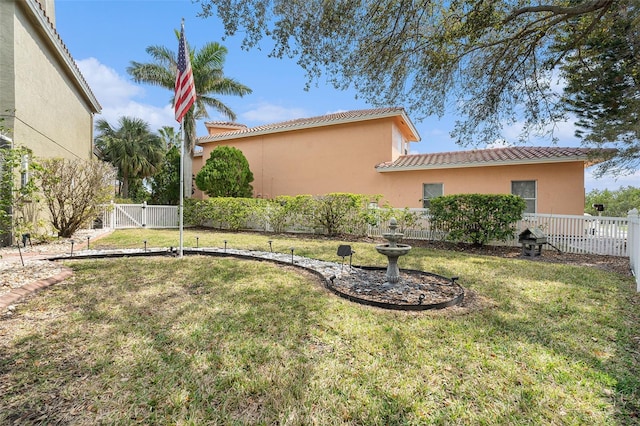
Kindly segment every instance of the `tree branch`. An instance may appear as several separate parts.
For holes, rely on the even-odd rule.
[[[567,17],[571,17],[578,16],[598,10],[602,9],[606,10],[609,9],[615,0],[595,0],[570,7],[550,5],[544,5],[523,7],[515,10],[501,22],[506,24],[514,20],[520,16],[528,14],[535,14],[547,12],[553,15],[563,15]]]

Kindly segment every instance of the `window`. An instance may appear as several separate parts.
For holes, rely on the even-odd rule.
[[[29,156],[26,154],[22,156],[21,161],[21,187],[23,188],[27,186],[29,179]]]
[[[423,183],[423,208],[430,208],[430,199],[443,195],[443,183]]]
[[[512,181],[511,186],[511,193],[521,197],[525,200],[526,204],[525,213],[536,213],[537,195],[537,190],[536,181]]]

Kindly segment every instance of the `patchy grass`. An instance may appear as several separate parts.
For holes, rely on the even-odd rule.
[[[418,313],[391,312],[352,304],[329,293],[312,277],[267,263],[209,257],[122,259],[69,262],[76,276],[20,304],[15,315],[0,319],[0,423],[123,424],[514,424],[632,424],[640,422],[640,299],[629,278],[590,268],[464,254],[415,248],[401,263],[402,267],[428,270],[445,275],[460,275],[460,284],[489,300],[492,307],[462,315],[453,310]],[[199,246],[223,246],[266,250],[272,238],[274,251],[287,252],[292,245],[298,254],[335,261],[338,242],[246,234],[229,234],[188,231],[184,245],[195,246],[195,235],[199,235]],[[149,247],[177,246],[177,231],[119,231],[91,245],[106,247],[140,246],[146,238]],[[354,263],[384,265],[371,244],[351,243],[356,252]]]

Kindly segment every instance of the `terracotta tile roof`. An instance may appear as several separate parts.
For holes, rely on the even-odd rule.
[[[213,135],[201,137],[197,139],[197,143],[203,143],[241,137],[255,136],[256,135],[282,132],[317,127],[384,118],[397,116],[401,117],[415,136],[415,140],[419,140],[419,136],[416,130],[406,114],[404,108],[398,107],[381,108],[340,112],[326,115],[307,118],[301,118],[277,123],[218,133]]]
[[[400,156],[396,161],[377,164],[376,169],[381,172],[388,171],[453,168],[488,166],[490,165],[523,164],[556,162],[573,161],[599,161],[593,157],[599,154],[609,155],[616,151],[611,149],[603,150],[584,148],[560,147],[531,147],[521,146],[519,147],[510,147],[487,149],[408,155]]]

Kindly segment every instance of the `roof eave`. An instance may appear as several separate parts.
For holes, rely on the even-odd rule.
[[[503,161],[477,162],[463,163],[437,164],[406,166],[394,166],[377,168],[377,171],[382,173],[389,172],[415,171],[422,170],[431,170],[480,167],[501,166],[523,165],[530,164],[539,164],[556,163],[577,162],[579,161],[584,162],[589,161],[588,156],[582,154],[581,156],[550,158],[530,159]]]
[[[259,130],[257,131],[244,134],[229,134],[221,133],[217,134],[213,137],[205,136],[196,140],[196,144],[199,145],[214,142],[259,136],[270,134],[302,130],[344,124],[380,119],[397,117],[401,117],[416,138],[415,142],[420,140],[419,134],[403,109],[402,110],[390,111],[383,113],[372,114],[368,116],[360,117],[350,117],[324,122],[305,123],[301,125],[294,125],[290,127]]]

